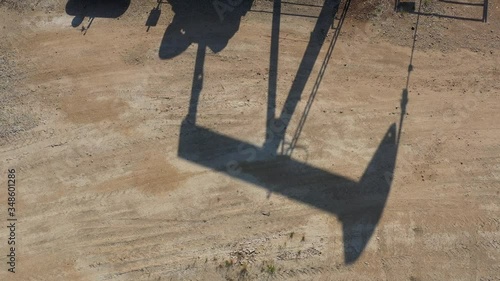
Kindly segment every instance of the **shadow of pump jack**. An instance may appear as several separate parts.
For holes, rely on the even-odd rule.
[[[189,113],[181,124],[178,151],[179,157],[265,189],[270,193],[279,193],[292,199],[326,211],[337,216],[342,223],[343,233],[344,259],[346,264],[352,264],[358,259],[370,240],[380,219],[390,191],[395,165],[398,146],[396,139],[396,124],[391,124],[383,135],[379,145],[358,182],[342,176],[294,159],[287,155],[278,154],[276,143],[282,142],[288,122],[282,118],[275,119],[271,122],[283,124],[274,126],[274,136],[268,136],[261,147],[246,142],[197,125],[196,119],[199,96],[203,87],[205,54],[207,48],[216,53],[224,49],[230,38],[237,32],[242,17],[251,9],[252,1],[233,0],[240,5],[229,5],[221,20],[220,14],[210,1],[182,0],[170,0],[175,15],[166,30],[159,49],[159,57],[163,59],[171,59],[182,53],[194,42],[198,45],[193,77]],[[324,32],[332,26],[334,13],[338,8],[339,2],[327,0],[323,6],[297,74],[299,85],[293,85],[284,107],[292,113],[319,54],[321,46],[326,39]],[[272,42],[279,44],[275,37],[279,36],[279,21],[281,1],[275,0],[274,5]],[[271,46],[272,50],[277,50],[278,46]]]
[[[196,43],[198,47],[193,75],[189,113],[181,124],[178,151],[179,157],[267,190],[269,192],[279,193],[292,199],[336,215],[342,223],[345,264],[352,264],[359,258],[370,240],[381,217],[391,188],[398,147],[396,124],[391,124],[381,138],[380,143],[358,182],[345,177],[294,159],[290,156],[278,152],[279,143],[283,143],[287,126],[299,100],[326,38],[326,33],[333,25],[334,17],[340,5],[340,0],[326,0],[321,8],[317,21],[282,112],[281,116],[275,118],[276,81],[279,49],[279,37],[281,9],[281,4],[294,5],[291,3],[274,0],[273,10],[268,108],[267,136],[260,147],[200,126],[196,124],[198,101],[203,86],[205,54],[207,48],[216,53],[222,51],[239,28],[242,17],[251,11],[253,0],[171,0],[157,2],[146,23],[147,27],[155,26],[160,16],[160,4],[167,3],[172,6],[174,17],[166,29],[159,48],[159,58],[164,59],[171,59],[184,52],[191,44]],[[99,17],[114,18],[121,16],[129,7],[131,0],[69,0],[66,7],[66,13],[75,16],[72,25],[79,26],[85,17],[91,19]],[[342,23],[351,0],[344,0],[344,10],[341,16]],[[336,28],[334,40],[338,37],[341,24]]]

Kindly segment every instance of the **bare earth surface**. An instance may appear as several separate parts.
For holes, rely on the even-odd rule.
[[[172,57],[162,51],[164,33],[176,14],[168,3],[162,4],[158,24],[147,31],[145,23],[157,1],[133,1],[120,18],[95,18],[84,36],[81,27],[89,24],[87,17],[78,28],[70,26],[75,17],[65,12],[67,1],[0,1],[0,150],[2,182],[7,182],[7,169],[16,168],[17,182],[16,274],[7,271],[7,227],[0,229],[1,280],[500,280],[500,4],[490,0],[488,24],[480,21],[483,7],[422,0],[422,13],[454,16],[450,17],[420,15],[408,86],[407,79],[418,14],[393,12],[392,0],[352,1],[337,38],[331,28],[314,31],[323,0],[299,0],[304,6],[282,2],[279,35],[273,32],[273,2],[256,1],[224,44],[210,48],[210,40],[197,33],[188,48]],[[273,162],[267,158],[246,166],[236,175],[223,169],[232,156],[223,154],[234,144],[265,148],[268,99],[273,83],[273,70],[277,70],[275,116],[279,116],[289,94],[298,101],[278,152],[294,146],[290,158]],[[380,218],[342,230],[351,204],[368,204],[336,198],[341,183],[374,184],[382,177],[390,186],[373,194],[384,199]],[[380,174],[369,166],[380,145],[389,141],[395,158],[393,172]],[[3,184],[0,193],[0,220],[7,222],[7,186]],[[409,88],[400,141],[394,144],[395,134],[399,129],[405,87]],[[188,117],[191,95],[199,91],[195,121]],[[208,43],[201,67],[198,45],[201,39]],[[303,163],[294,173],[282,168],[291,163]],[[325,70],[320,71],[335,38],[334,47]],[[321,48],[317,58],[306,55],[316,48]],[[369,209],[360,216],[376,216]],[[295,132],[301,128],[300,134],[294,143]],[[273,45],[277,61],[273,66]],[[308,117],[300,128],[302,115]],[[192,32],[190,24],[182,32]]]

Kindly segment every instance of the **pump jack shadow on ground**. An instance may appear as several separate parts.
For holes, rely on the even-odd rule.
[[[363,251],[369,241],[382,214],[391,186],[397,153],[396,128],[394,124],[390,126],[383,138],[372,159],[367,166],[359,182],[353,181],[344,177],[293,159],[286,156],[271,156],[260,148],[244,142],[218,133],[205,128],[184,122],[181,128],[178,156],[182,158],[223,173],[266,189],[271,192],[279,193],[295,200],[300,201],[338,216],[343,225],[344,259],[346,264],[350,264],[356,261]],[[248,157],[253,157],[258,160],[252,161],[247,161]]]
[[[354,181],[326,170],[295,160],[289,155],[279,155],[278,150],[279,144],[283,142],[290,119],[303,92],[306,83],[326,38],[326,32],[331,25],[340,1],[326,0],[310,38],[310,40],[280,116],[275,119],[275,108],[279,35],[281,0],[275,0],[273,14],[273,25],[271,45],[267,132],[267,136],[262,148],[196,125],[196,119],[199,96],[203,87],[203,72],[206,46],[216,52],[222,50],[239,27],[240,19],[252,5],[234,7],[237,12],[221,20],[215,12],[209,16],[197,14],[202,10],[191,11],[187,3],[179,0],[172,0],[175,17],[166,31],[159,50],[160,58],[167,59],[175,57],[184,51],[192,43],[198,44],[188,115],[181,125],[178,152],[179,157],[265,189],[269,192],[279,193],[290,198],[336,215],[343,224],[344,259],[346,264],[352,264],[359,258],[371,238],[380,219],[390,191],[397,153],[396,130],[395,124],[390,125],[359,181]],[[345,19],[350,0],[346,0],[340,23]],[[340,32],[341,23],[336,29],[331,48],[332,49]],[[273,130],[272,124],[278,124]],[[331,55],[330,49],[327,55]]]

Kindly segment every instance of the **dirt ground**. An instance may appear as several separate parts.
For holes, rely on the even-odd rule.
[[[318,24],[324,0],[298,0],[281,3],[281,14],[273,13],[273,1],[258,0],[241,13],[241,6],[212,26],[199,14],[189,14],[178,0],[162,4],[158,24],[149,28],[145,24],[157,1],[132,1],[120,17],[85,17],[82,22],[67,7],[74,0],[24,1],[0,0],[0,150],[2,181],[7,182],[7,169],[16,169],[16,273],[8,272],[8,228],[0,229],[1,280],[500,280],[500,10],[498,1],[489,1],[488,23],[481,22],[484,7],[432,0],[417,2],[415,12],[394,12],[392,0],[355,1],[341,14],[347,2],[342,0],[333,29]],[[269,111],[278,117],[285,107],[286,134],[280,139],[280,129],[270,130]],[[1,218],[7,225],[7,184],[0,190]],[[277,133],[270,141],[269,132]]]

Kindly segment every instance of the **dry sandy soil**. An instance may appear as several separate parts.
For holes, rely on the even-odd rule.
[[[0,153],[3,185],[0,192],[1,220],[7,225],[7,169],[16,168],[16,274],[7,271],[8,228],[0,228],[1,280],[500,280],[500,4],[490,0],[488,24],[480,21],[483,7],[422,0],[421,14],[393,11],[392,0],[352,1],[340,29],[318,28],[317,21],[323,0],[295,0],[307,6],[282,2],[281,16],[274,14],[271,1],[256,1],[240,19],[240,7],[212,27],[200,14],[173,21],[185,9],[173,10],[171,4],[162,4],[158,24],[147,31],[145,24],[157,1],[132,1],[122,16],[109,18],[95,17],[90,27],[88,17],[78,26],[78,18],[67,13],[67,0],[31,1],[0,0]],[[289,118],[268,122],[268,116],[279,116],[284,105]],[[343,0],[334,27],[341,25]],[[279,138],[283,123],[288,123],[284,140]],[[266,140],[266,129],[277,136]],[[171,37],[168,26],[179,31]]]

